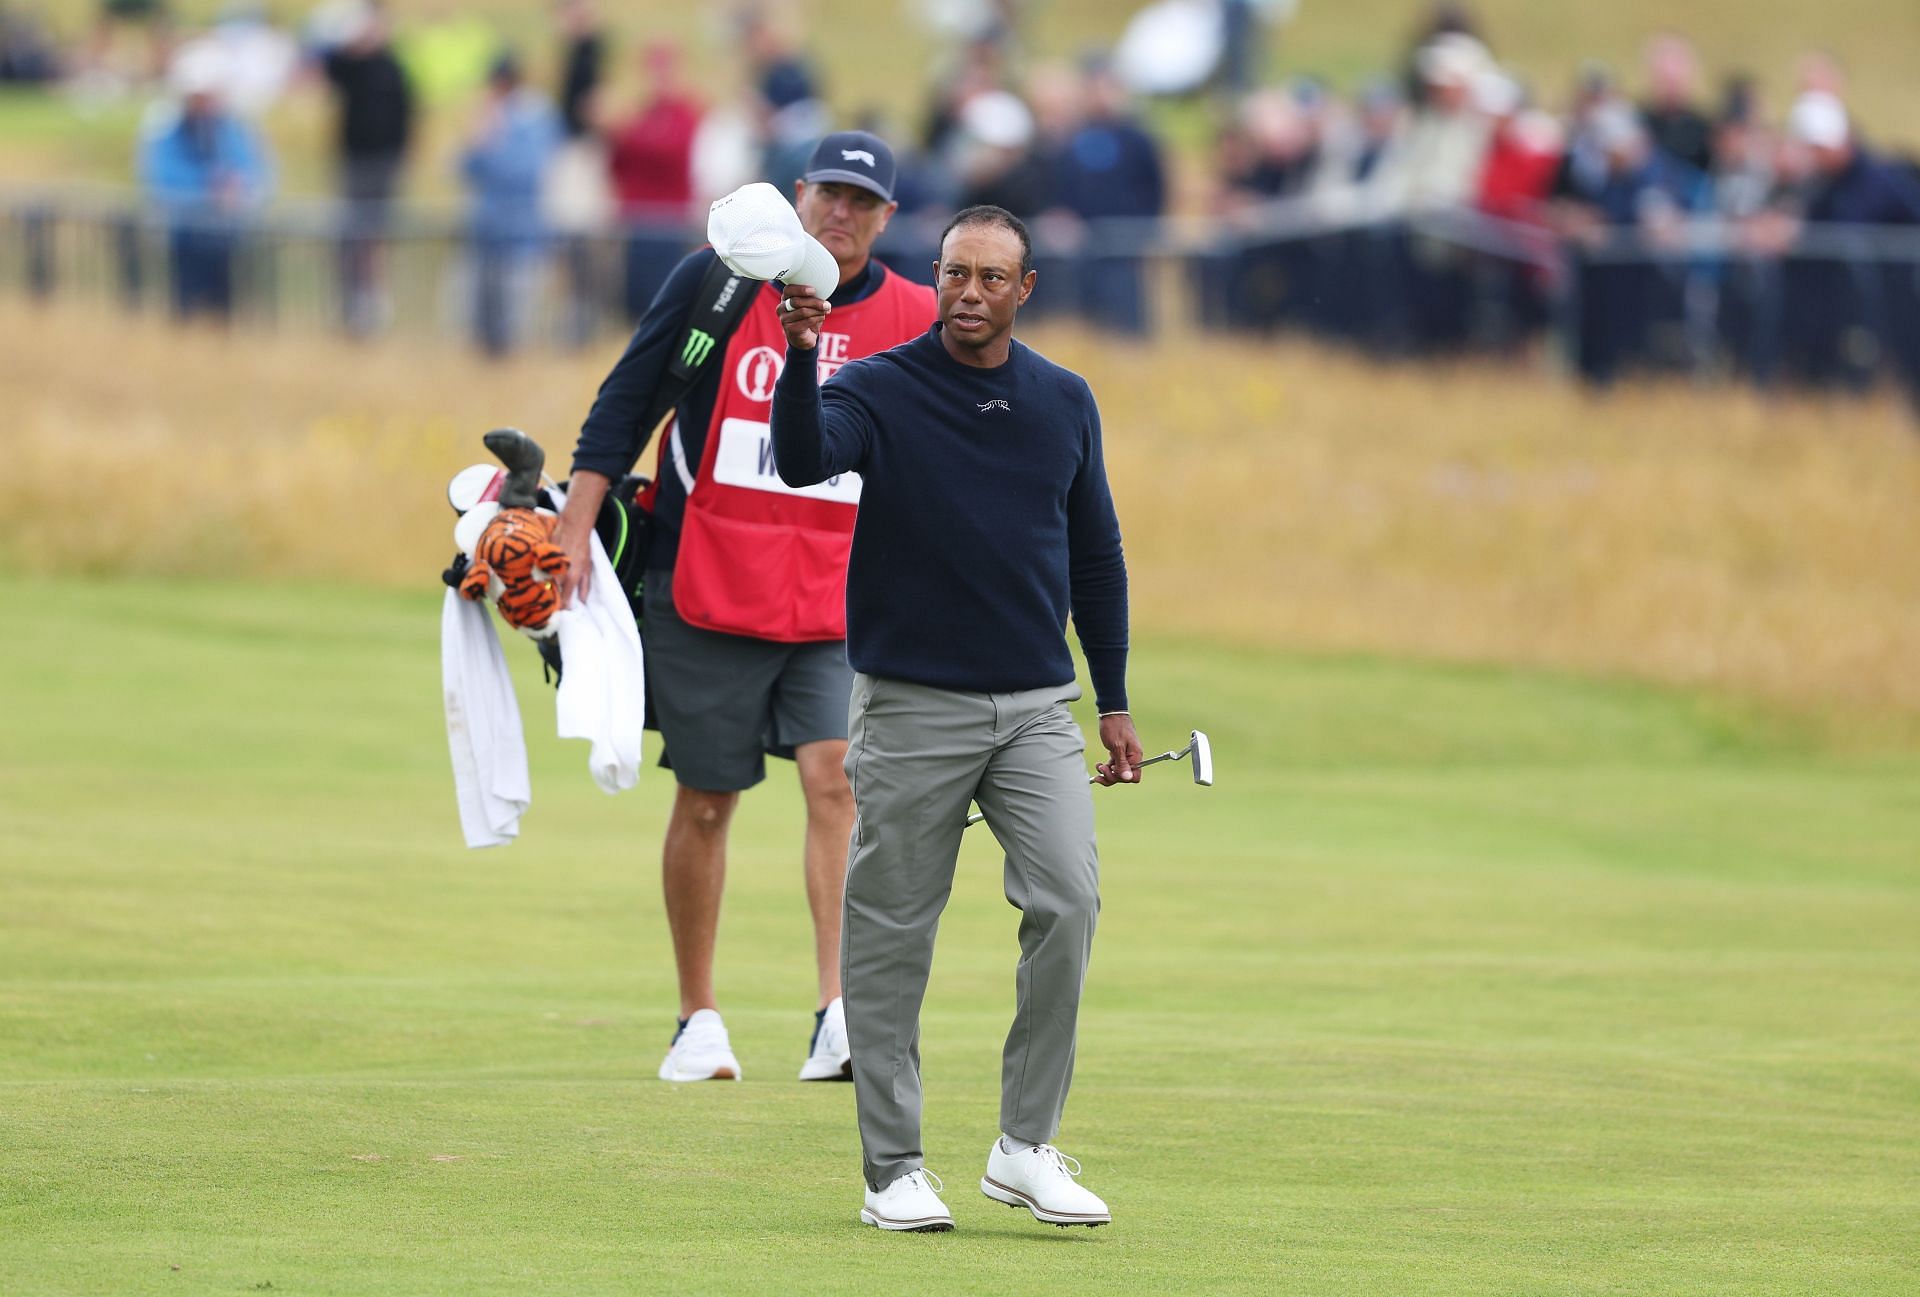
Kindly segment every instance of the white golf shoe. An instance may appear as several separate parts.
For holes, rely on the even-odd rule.
[[[1050,1144],[1039,1144],[1019,1152],[1009,1152],[1001,1140],[996,1139],[990,1152],[986,1176],[979,1183],[984,1195],[1012,1207],[1028,1209],[1037,1220],[1063,1227],[1075,1225],[1096,1226],[1110,1223],[1111,1216],[1104,1201],[1075,1182],[1081,1170],[1077,1160],[1066,1156]]]
[[[741,1068],[731,1049],[728,1034],[720,1015],[715,1009],[701,1009],[691,1016],[674,1041],[658,1071],[659,1079],[675,1082],[714,1080],[740,1080]]]
[[[827,1007],[816,1027],[809,1055],[798,1074],[801,1081],[828,1081],[851,1080],[852,1072],[842,997],[836,997]]]
[[[943,1186],[938,1177],[922,1168],[898,1177],[879,1192],[866,1189],[860,1217],[861,1223],[892,1231],[919,1232],[943,1232],[953,1230],[954,1223],[950,1212],[938,1195]]]

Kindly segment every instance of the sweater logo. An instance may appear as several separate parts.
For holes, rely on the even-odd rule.
[[[978,411],[984,413],[997,409],[1010,412],[1010,405],[1005,399],[994,399],[977,406]]]

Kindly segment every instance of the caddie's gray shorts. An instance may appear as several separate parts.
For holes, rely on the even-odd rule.
[[[653,713],[663,737],[662,766],[673,770],[677,783],[704,791],[729,792],[747,789],[764,780],[766,753],[791,758],[796,747],[818,740],[845,740],[853,676],[842,641],[788,644],[710,631],[687,624],[673,607],[671,571],[649,570],[645,577],[642,624],[643,647]]]

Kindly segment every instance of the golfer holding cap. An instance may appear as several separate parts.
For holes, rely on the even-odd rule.
[[[663,849],[663,884],[679,982],[678,1030],[657,1074],[666,1081],[739,1079],[743,1072],[718,1009],[714,965],[729,824],[741,792],[764,779],[767,751],[794,759],[806,801],[805,878],[815,937],[819,997],[801,1080],[843,1080],[850,1070],[839,988],[841,890],[853,808],[843,768],[851,674],[845,656],[845,564],[860,487],[857,478],[798,493],[773,474],[767,449],[769,403],[788,350],[778,316],[780,288],[751,280],[782,276],[829,295],[839,314],[806,364],[813,382],[851,361],[921,334],[935,313],[933,292],[889,272],[869,254],[893,212],[894,161],[886,145],[872,134],[845,131],[821,141],[790,205],[769,185],[756,185],[715,205],[713,233],[730,246],[693,253],[676,267],[605,382],[581,430],[557,540],[574,561],[561,591],[569,599],[586,588],[588,539],[610,485],[628,473],[655,429],[642,424],[676,371],[694,373],[662,435],[652,499],[653,535],[644,581],[642,627],[652,706],[678,786]],[[723,308],[739,293],[753,298],[727,335]]]
[[[865,482],[848,573],[848,652],[855,670],[847,766],[857,810],[846,881],[842,972],[866,1184],[861,1220],[887,1230],[950,1230],[954,1221],[922,1163],[919,1019],[939,917],[949,895],[968,805],[976,801],[1005,852],[1005,895],[1021,913],[1016,1015],[1004,1048],[1000,1126],[979,1184],[986,1195],[1055,1225],[1107,1223],[1106,1204],[1076,1182],[1078,1165],[1053,1147],[1072,1076],[1078,1008],[1098,910],[1097,855],[1082,736],[1066,705],[1080,696],[1064,627],[1072,614],[1100,710],[1100,783],[1137,782],[1142,751],[1126,709],[1127,585],[1119,528],[1104,469],[1099,415],[1087,383],[1012,338],[1016,313],[1034,289],[1030,242],[1022,222],[997,206],[963,210],[943,233],[936,273],[940,318],[921,337],[842,369],[823,387],[808,359],[839,317],[838,305],[793,287],[783,305],[789,359],[775,393],[771,426],[779,474],[798,487],[857,471]]]

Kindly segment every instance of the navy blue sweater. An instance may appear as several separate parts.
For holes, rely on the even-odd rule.
[[[580,433],[572,462],[572,470],[592,470],[618,483],[634,466],[655,429],[638,425],[679,344],[704,274],[719,258],[711,248],[703,248],[683,258],[655,297],[623,354],[603,382]],[[681,399],[676,412],[689,468],[700,464],[724,368],[725,342]],[[687,495],[676,473],[670,467],[660,476],[648,560],[649,569],[673,568]],[[837,306],[861,300],[877,290],[888,272],[873,260],[861,272],[838,288],[829,300]]]
[[[1127,585],[1121,537],[1104,467],[1098,411],[1086,381],[1015,340],[1008,361],[991,370],[963,365],[947,354],[936,325],[919,338],[841,368],[822,388],[810,352],[791,351],[772,402],[771,433],[777,470],[790,485],[808,485],[851,470],[864,478],[847,584],[848,656],[861,672],[959,690],[1005,692],[1066,684],[1075,674],[1064,630],[1071,611],[1101,712],[1126,709]]]

